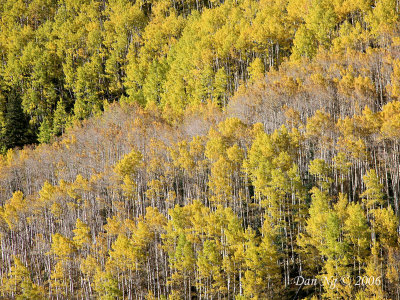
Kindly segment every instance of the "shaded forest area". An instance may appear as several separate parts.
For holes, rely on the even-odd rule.
[[[293,299],[400,299],[399,197],[400,193],[400,33],[397,1],[346,1],[273,0],[251,1],[180,1],[9,0],[0,2],[0,125],[0,141],[3,154],[0,158],[0,295],[5,298],[34,299]],[[297,276],[318,279],[321,284],[300,288],[294,283]],[[331,287],[323,277],[352,279]]]

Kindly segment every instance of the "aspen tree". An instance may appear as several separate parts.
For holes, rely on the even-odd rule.
[[[79,248],[85,245],[85,244],[89,244],[91,241],[91,239],[90,228],[78,218],[76,222],[76,229],[73,230],[74,234],[73,240],[75,243]]]
[[[348,217],[345,221],[344,227],[345,235],[349,242],[351,258],[355,267],[355,271],[360,275],[365,266],[366,261],[368,253],[368,249],[370,242],[371,237],[366,218],[365,214],[360,204],[350,203],[347,208]]]
[[[4,278],[2,280],[2,287],[0,288],[0,292],[5,295],[18,299],[42,299],[44,296],[44,291],[43,287],[38,286],[32,282],[30,273],[28,269],[15,255],[13,258],[14,263],[10,270],[8,274],[4,274]]]

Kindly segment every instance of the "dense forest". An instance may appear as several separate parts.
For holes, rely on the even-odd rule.
[[[400,299],[400,33],[399,2],[395,0],[181,0],[1,0],[0,8],[0,298],[9,299],[315,299]]]

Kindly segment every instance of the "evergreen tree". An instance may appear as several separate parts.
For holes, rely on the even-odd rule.
[[[9,92],[7,96],[7,101],[4,126],[2,139],[5,146],[7,148],[21,147],[29,142],[33,142],[29,133],[29,124],[28,119],[24,113],[21,106],[21,101],[16,91],[14,90]]]

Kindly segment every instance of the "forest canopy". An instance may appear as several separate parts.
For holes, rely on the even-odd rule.
[[[0,211],[0,297],[20,299],[294,299],[399,299],[400,289],[399,199],[400,193],[400,29],[398,2],[393,0],[254,0],[222,1],[34,0],[5,0],[0,2]],[[297,285],[299,277],[316,279],[319,284]],[[335,286],[323,278],[337,279]]]
[[[231,97],[242,87],[246,87],[273,71],[289,68],[286,81],[289,89],[304,84],[304,78],[291,72],[301,70],[313,74],[311,81],[331,93],[331,86],[345,96],[342,103],[352,96],[377,100],[370,109],[379,109],[387,101],[398,97],[399,60],[396,55],[399,43],[398,32],[398,3],[394,0],[342,0],[338,1],[306,0],[175,1],[83,0],[3,0],[0,5],[0,126],[0,145],[3,150],[36,142],[48,142],[52,137],[62,134],[74,121],[84,119],[102,111],[106,102],[125,101],[146,107],[159,106],[169,123],[181,121],[185,109],[209,101],[226,108]],[[326,55],[316,60],[320,62],[317,70],[306,64],[322,54]],[[354,65],[358,60],[367,66]]]

